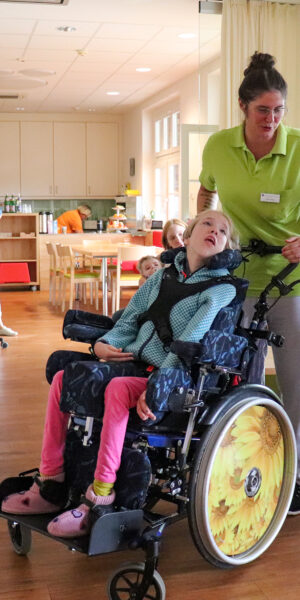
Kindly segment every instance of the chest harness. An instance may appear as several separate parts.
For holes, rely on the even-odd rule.
[[[165,269],[162,277],[160,289],[156,299],[145,312],[140,315],[138,319],[138,325],[141,327],[146,321],[152,321],[159,337],[165,347],[169,346],[173,340],[173,333],[170,321],[170,314],[173,306],[182,300],[190,296],[197,294],[211,287],[226,283],[232,284],[236,289],[240,286],[238,278],[229,275],[216,277],[201,281],[189,284],[177,280],[178,273],[173,263],[171,266]]]

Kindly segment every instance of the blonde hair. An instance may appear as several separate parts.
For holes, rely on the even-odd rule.
[[[167,235],[169,230],[172,225],[177,225],[182,226],[185,230],[187,226],[187,224],[183,221],[179,219],[175,218],[176,219],[171,219],[166,222],[163,229],[162,236],[162,243],[165,250],[171,249],[171,247],[168,242],[167,239]]]
[[[207,209],[197,214],[195,218],[190,221],[184,233],[184,239],[191,237],[192,232],[194,228],[201,218],[207,214],[212,213],[216,213],[225,218],[228,224],[229,229],[229,233],[227,239],[226,248],[235,249],[239,249],[239,237],[237,232],[234,227],[232,220],[224,212],[217,210]]]
[[[87,216],[88,218],[91,214],[91,208],[87,205],[81,205],[77,207],[77,210],[82,214]]]
[[[151,255],[147,255],[145,256],[144,256],[138,261],[137,266],[138,271],[141,273],[141,269],[143,264],[145,261],[150,259],[153,260],[153,259],[155,260],[162,266],[160,259],[158,257]]]

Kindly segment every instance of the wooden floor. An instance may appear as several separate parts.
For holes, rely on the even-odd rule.
[[[0,467],[1,479],[38,465],[42,431],[48,388],[44,373],[47,356],[57,348],[87,348],[82,345],[63,340],[61,334],[62,314],[50,308],[46,292],[12,292],[5,291],[0,294],[4,323],[20,332],[18,338],[6,338],[9,343],[8,349],[0,349],[1,411],[0,440]],[[199,555],[193,544],[186,521],[174,525],[165,532],[159,565],[159,569],[167,588],[167,600],[298,600],[300,593],[300,578],[298,568],[300,544],[300,516],[287,519],[278,537],[268,551],[256,561],[244,567],[224,571],[213,568]],[[110,573],[123,562],[142,560],[144,554],[139,551],[130,551],[91,558],[77,553],[71,553],[61,544],[34,533],[32,548],[27,557],[18,556],[13,550],[8,536],[6,520],[0,519],[0,600],[106,600],[106,583]]]

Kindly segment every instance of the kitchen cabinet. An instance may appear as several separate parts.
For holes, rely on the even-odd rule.
[[[87,195],[97,197],[102,196],[107,197],[117,195],[118,191],[118,127],[116,123],[87,123]]]
[[[27,214],[20,213],[14,214],[9,214],[3,213],[0,223],[0,263],[10,271],[13,272],[13,263],[27,263],[30,279],[30,283],[0,283],[0,287],[23,287],[27,285],[33,288],[39,285],[39,246],[38,242],[39,236],[39,232],[38,214],[33,213]],[[8,232],[12,235],[7,236]]]
[[[54,122],[54,195],[60,197],[65,197],[69,196],[82,198],[86,196],[86,128],[85,123],[62,123]]]
[[[10,195],[13,194],[15,195],[19,193],[20,189],[20,154],[19,150],[20,146],[19,123],[17,122],[0,122],[0,137],[1,141],[0,148],[0,196]]]
[[[46,197],[53,196],[53,123],[49,122],[21,122],[21,195],[25,197]]]

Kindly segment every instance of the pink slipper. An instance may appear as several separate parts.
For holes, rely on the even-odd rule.
[[[17,514],[41,514],[61,511],[61,506],[56,505],[44,499],[40,494],[40,488],[35,481],[29,490],[13,494],[3,499],[1,508],[3,512]]]
[[[111,512],[113,509],[113,505],[115,498],[115,493],[113,489],[109,496],[99,496],[94,493],[92,484],[90,485],[85,495],[85,501],[78,508],[67,511],[53,519],[48,525],[47,530],[51,535],[61,537],[76,537],[88,534],[91,526],[89,517],[90,509],[94,510],[103,506],[103,512]]]

